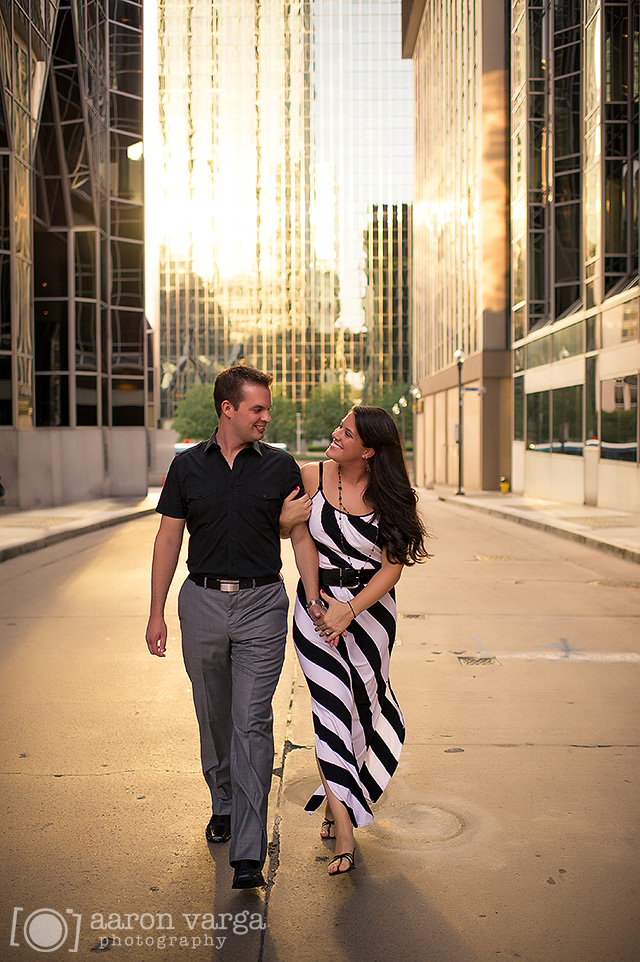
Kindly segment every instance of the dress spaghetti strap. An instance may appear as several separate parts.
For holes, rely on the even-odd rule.
[[[318,482],[318,490],[323,493],[323,466],[324,462],[320,461],[318,467],[319,467]]]

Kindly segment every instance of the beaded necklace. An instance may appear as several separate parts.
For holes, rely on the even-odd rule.
[[[342,524],[342,517],[348,514],[344,509],[342,497],[342,486],[341,467],[338,463],[338,503],[339,507],[338,522],[338,526],[340,533],[341,541],[341,545],[343,552],[350,562],[350,567],[356,570],[353,561],[347,550]],[[361,567],[363,568],[370,559],[377,544],[378,533],[376,531],[376,536],[370,550],[369,554]]]

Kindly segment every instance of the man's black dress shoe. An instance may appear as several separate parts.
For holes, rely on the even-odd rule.
[[[206,840],[210,843],[221,843],[229,841],[231,836],[230,825],[230,815],[217,815],[214,812],[205,830]]]
[[[266,885],[262,872],[260,862],[256,860],[244,859],[236,861],[232,889],[247,889],[251,888],[262,887]]]

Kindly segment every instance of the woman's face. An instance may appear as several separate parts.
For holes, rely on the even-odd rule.
[[[355,413],[351,412],[343,418],[340,424],[332,433],[332,440],[326,452],[328,457],[340,463],[345,463],[361,459],[371,451],[363,445],[356,429]]]

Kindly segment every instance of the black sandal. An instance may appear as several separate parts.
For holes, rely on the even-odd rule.
[[[349,866],[346,870],[342,871],[338,867],[338,871],[334,873],[328,873],[330,877],[335,877],[346,874],[356,868],[355,862],[354,853],[346,852],[336,856],[330,861],[329,866],[336,862],[340,862],[344,859],[348,860]]]
[[[330,819],[325,818],[322,822],[321,829],[320,838],[324,840],[327,839],[335,839],[335,835],[330,835],[331,826],[335,825],[335,821]],[[328,834],[323,836],[322,832],[325,826],[327,826]]]

